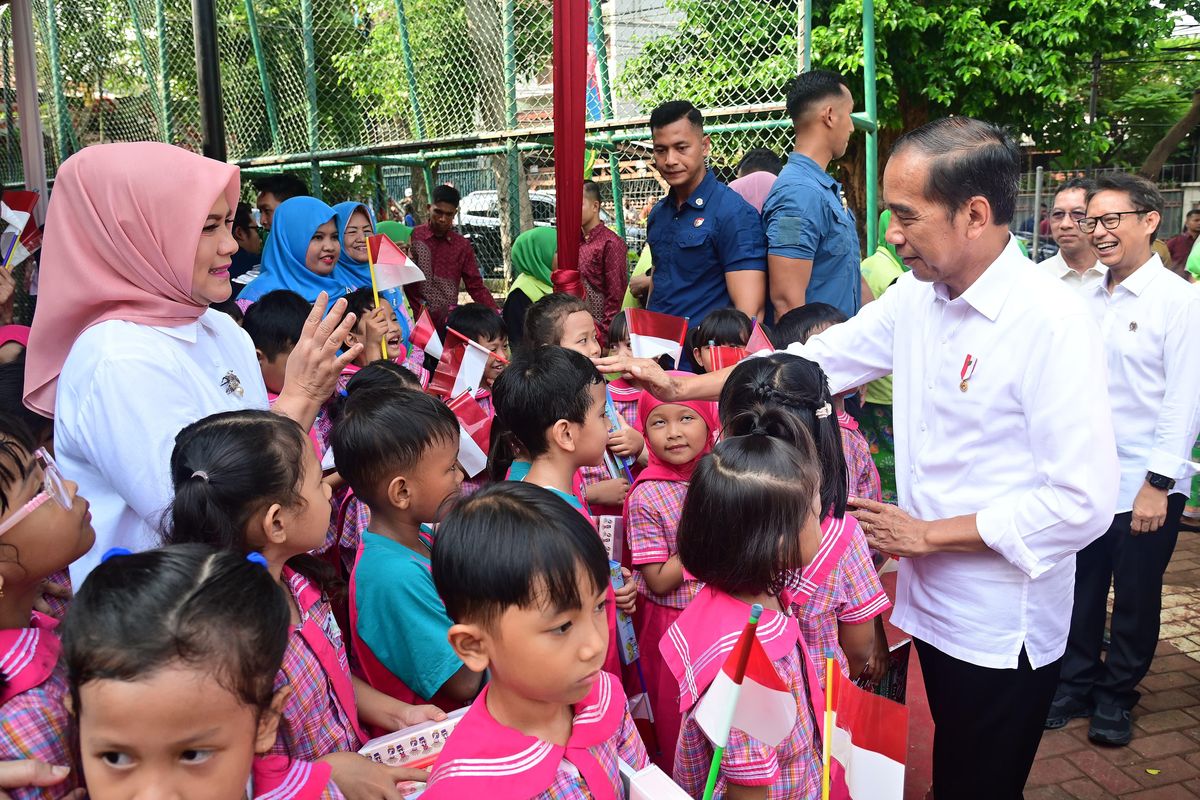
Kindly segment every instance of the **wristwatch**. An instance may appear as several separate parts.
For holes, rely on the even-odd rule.
[[[1169,491],[1175,487],[1176,481],[1168,477],[1151,471],[1147,473],[1146,482],[1152,487],[1160,490]]]

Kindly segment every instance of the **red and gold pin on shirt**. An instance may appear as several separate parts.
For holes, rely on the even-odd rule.
[[[959,385],[960,391],[966,393],[969,387],[969,382],[977,365],[977,359],[968,353],[965,359],[960,375],[961,381]]]

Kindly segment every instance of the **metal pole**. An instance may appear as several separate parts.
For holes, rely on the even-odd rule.
[[[278,151],[283,149],[280,139],[279,121],[273,91],[271,87],[270,80],[254,7],[254,0],[245,0],[245,8],[247,16],[247,23],[257,67],[269,126],[269,130],[273,147]]]
[[[417,84],[413,57],[409,37],[407,18],[403,0],[395,0],[397,16],[397,23],[402,55],[409,91],[410,106],[413,114],[413,129],[419,139],[425,139],[425,128],[419,101]]]
[[[151,63],[138,7],[138,0],[128,0],[128,5],[144,73],[146,78],[147,87],[151,95],[151,101],[160,117],[160,136],[164,142],[169,142],[166,132],[167,123],[158,89],[158,83]]]
[[[307,97],[307,133],[310,152],[315,154],[319,146],[319,126],[317,89],[315,73],[315,56],[314,21],[312,0],[301,0],[305,78]],[[318,198],[322,196],[321,186],[320,161],[314,157],[311,161],[311,171],[310,190],[313,196]]]
[[[876,127],[868,132],[866,139],[866,212],[867,256],[873,254],[876,250],[878,238],[877,224],[878,220],[877,197],[878,145],[874,13],[874,0],[864,0],[863,7],[864,71],[864,98],[866,115]]]
[[[14,61],[18,107],[24,109],[32,109],[33,113],[23,113],[19,115],[20,139],[25,187],[39,193],[39,200],[34,215],[40,225],[45,219],[48,187],[42,120],[37,110],[39,106],[36,52],[33,31],[31,0],[11,0],[10,7]],[[8,132],[11,138],[12,132],[11,125]]]
[[[169,143],[174,141],[174,126],[171,112],[172,108],[171,94],[169,80],[169,62],[164,0],[156,0],[156,25],[158,41],[159,95],[162,110],[164,141]]]
[[[811,70],[811,40],[812,0],[800,0],[802,7],[802,36],[800,42],[802,48],[802,52],[799,59],[802,72],[806,72]]]
[[[607,43],[603,23],[601,0],[590,0],[591,12],[591,22],[596,51],[598,85],[603,119],[611,120],[613,116],[612,92],[607,57]],[[611,185],[614,211],[614,227],[617,234],[624,240],[626,234],[623,201],[623,189],[620,171],[620,157],[610,146],[609,160]]]
[[[227,161],[227,154],[220,77],[215,0],[192,0],[195,53],[198,92],[203,132],[203,155],[219,161]]]
[[[505,124],[510,131],[517,127],[517,104],[515,84],[516,79],[515,54],[515,11],[514,0],[505,0],[502,7],[503,45],[503,68],[505,99]],[[520,156],[516,139],[510,138],[506,141],[508,212],[509,242],[514,241],[521,232],[520,199]]]
[[[1092,62],[1092,74],[1089,103],[1089,116],[1088,120],[1089,124],[1094,124],[1096,120],[1098,111],[1098,98],[1101,64],[1101,57],[1100,53],[1095,53]]]
[[[1036,263],[1040,242],[1041,202],[1042,202],[1043,180],[1043,166],[1037,166],[1035,176],[1034,209],[1034,213],[1033,217],[1034,221],[1032,235],[1032,245],[1030,257]]]
[[[73,134],[64,94],[58,36],[56,0],[47,0],[46,5],[48,49],[52,86],[55,97],[56,125],[58,129],[57,146],[60,163],[68,158],[72,153]],[[35,109],[39,107],[35,97],[35,102],[26,108]]]

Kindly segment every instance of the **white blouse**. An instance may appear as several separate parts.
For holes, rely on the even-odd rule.
[[[176,435],[188,424],[221,411],[269,408],[266,391],[251,339],[227,314],[209,309],[195,322],[179,327],[158,327],[117,320],[104,321],[86,330],[73,344],[56,386],[55,455],[66,479],[78,482],[80,494],[90,502],[97,539],[91,551],[71,566],[71,580],[77,588],[109,548],[119,546],[136,552],[157,546],[160,521],[173,495],[168,467]]]

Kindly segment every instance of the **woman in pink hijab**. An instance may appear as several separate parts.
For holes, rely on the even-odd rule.
[[[90,554],[72,565],[72,580],[81,581],[111,546],[137,551],[156,546],[159,521],[172,496],[168,465],[176,434],[186,425],[219,411],[267,407],[266,392],[250,338],[226,315],[208,307],[231,297],[230,260],[237,247],[230,228],[239,193],[239,169],[161,143],[121,143],[90,146],[65,161],[58,172],[48,212],[41,262],[39,301],[28,342],[25,405],[55,420],[55,454],[64,475],[78,482],[80,494],[90,501],[97,541]],[[354,350],[337,357],[337,349],[353,322],[342,300],[322,319],[327,297],[319,296],[299,342],[289,359],[285,384],[274,409],[308,428]],[[220,482],[220,474],[199,477]]]

